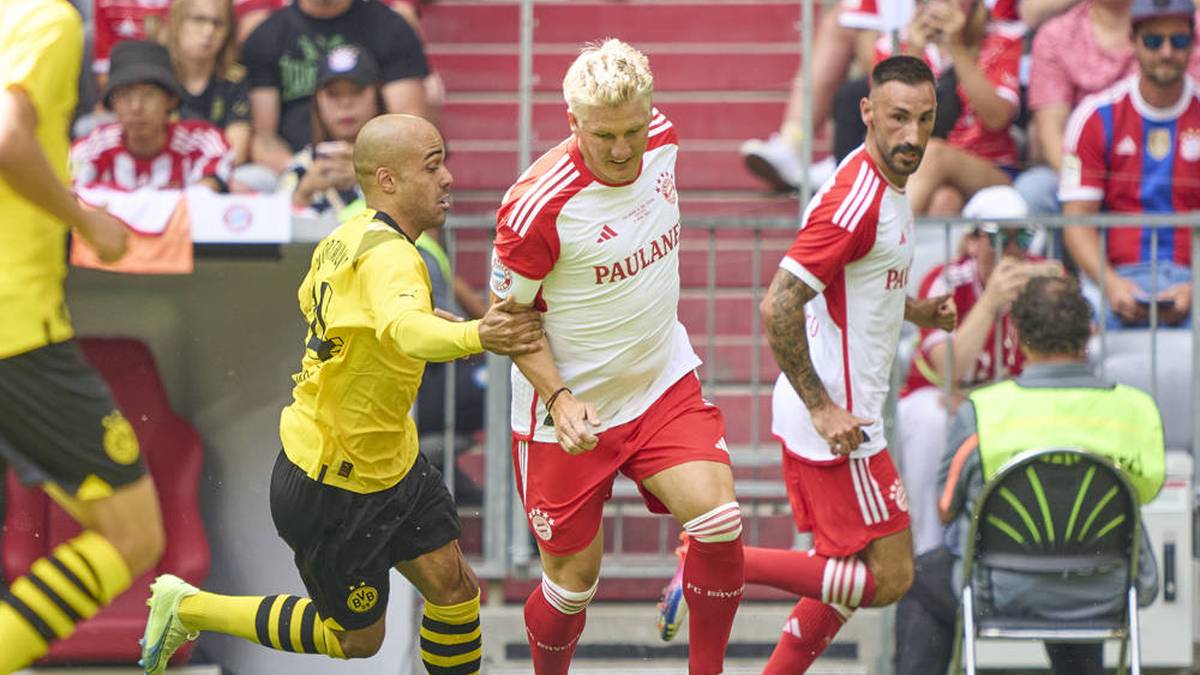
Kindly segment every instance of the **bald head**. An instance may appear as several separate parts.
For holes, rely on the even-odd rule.
[[[372,192],[377,188],[378,169],[388,168],[398,180],[403,181],[407,174],[423,165],[431,154],[444,152],[442,140],[436,128],[427,121],[417,116],[406,114],[386,114],[374,118],[367,122],[358,133],[354,145],[353,158],[356,174],[364,193]]]

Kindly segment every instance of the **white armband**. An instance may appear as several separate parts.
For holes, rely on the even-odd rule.
[[[541,280],[535,280],[527,278],[511,270],[500,261],[497,253],[493,249],[492,258],[492,269],[490,277],[490,289],[498,298],[505,299],[510,297],[519,304],[526,305],[532,305],[541,287]]]

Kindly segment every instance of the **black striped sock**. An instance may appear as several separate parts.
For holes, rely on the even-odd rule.
[[[258,605],[254,621],[256,639],[261,645],[274,649],[296,653],[313,654],[324,654],[343,659],[341,648],[335,636],[328,630],[310,599],[288,595],[264,596]]]
[[[426,602],[420,632],[420,652],[427,672],[431,675],[473,675],[479,672],[481,664],[482,648],[479,614],[479,594],[471,600],[451,606],[439,606]]]

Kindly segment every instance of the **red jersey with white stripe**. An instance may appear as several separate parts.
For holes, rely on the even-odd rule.
[[[109,69],[109,57],[112,47],[120,41],[135,39],[140,40],[154,37],[147,34],[147,24],[153,24],[157,27],[165,27],[171,0],[94,0],[93,12],[93,22],[95,34],[93,70],[98,73],[107,73]]]
[[[132,191],[140,188],[175,189],[187,187],[207,177],[213,177],[228,183],[233,160],[231,151],[219,129],[206,122],[195,120],[168,123],[166,147],[154,157],[136,157],[125,148],[122,126],[116,122],[102,125],[74,143],[71,150],[71,164],[74,183],[78,186],[100,186]]]
[[[543,310],[543,323],[559,373],[577,398],[595,404],[601,421],[600,431],[631,421],[700,363],[676,314],[680,290],[679,262],[680,218],[675,181],[677,138],[671,123],[655,109],[639,175],[631,184],[609,185],[596,178],[585,165],[573,136],[537,160],[505,195],[498,213],[491,289],[500,297],[508,297],[516,287],[540,287],[535,305]],[[544,424],[548,414],[527,378],[513,367],[512,426],[515,435],[543,442],[555,442],[554,428]]]
[[[921,299],[952,294],[960,320],[968,314],[983,294],[984,287],[974,258],[964,256],[947,265],[939,265],[932,269],[921,282],[919,295]],[[921,328],[920,345],[913,359],[901,397],[921,387],[941,385],[929,360],[931,349],[949,340],[950,332],[935,328]],[[973,367],[959,384],[972,386],[989,382],[996,378],[996,326],[994,322]],[[1015,327],[1010,315],[1005,313],[1000,321],[1001,333],[1001,352],[1003,359],[1003,376],[1014,376],[1020,374],[1024,360]]]
[[[995,93],[1011,105],[1015,114],[1020,108],[1019,68],[1024,46],[1025,25],[1019,23],[993,21],[988,23],[986,35],[980,49],[978,65],[994,88]],[[1016,167],[1019,162],[1016,147],[1008,126],[998,129],[987,129],[978,118],[961,84],[956,91],[960,106],[960,115],[946,140],[951,144],[1002,166]],[[938,78],[952,66],[951,61],[939,51],[936,45],[931,44],[926,47],[924,59]],[[882,35],[876,43],[876,64],[894,54],[891,35]],[[899,47],[905,48],[902,40]]]
[[[800,229],[780,265],[820,294],[805,305],[809,350],[814,367],[833,402],[857,416],[873,420],[864,430],[868,437],[850,456],[868,457],[884,449],[883,407],[889,388],[890,374],[904,317],[907,283],[915,246],[912,211],[906,195],[889,184],[863,145],[847,156],[806,207]],[[835,456],[813,425],[809,411],[784,374],[780,375],[774,388],[772,429],[788,451],[810,461],[835,461]]]
[[[1154,108],[1142,98],[1137,86],[1139,75],[1134,75],[1106,90],[1083,100],[1068,119],[1059,192],[1060,201],[1100,201],[1103,211],[1118,213],[1180,213],[1200,209],[1200,92],[1190,76],[1185,76],[1184,90],[1178,102],[1169,108]],[[1114,265],[1144,263],[1152,259],[1154,228],[1123,227],[1106,229],[1108,260]],[[1181,227],[1157,229],[1157,259],[1190,266],[1189,229]]]

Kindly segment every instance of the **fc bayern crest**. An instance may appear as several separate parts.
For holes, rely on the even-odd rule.
[[[1186,161],[1193,162],[1200,160],[1200,130],[1194,129],[1186,129],[1180,136],[1180,142],[1179,144],[1181,157]]]
[[[532,528],[538,537],[545,541],[551,540],[553,535],[552,528],[555,522],[553,518],[549,517],[545,512],[540,509],[535,508],[529,512],[529,517]]]
[[[1166,128],[1157,128],[1150,131],[1147,137],[1147,149],[1151,157],[1156,160],[1162,160],[1169,154],[1171,147],[1171,134]]]
[[[665,171],[659,174],[657,181],[657,190],[669,204],[673,205],[677,203],[677,193],[673,173],[669,171]]]

